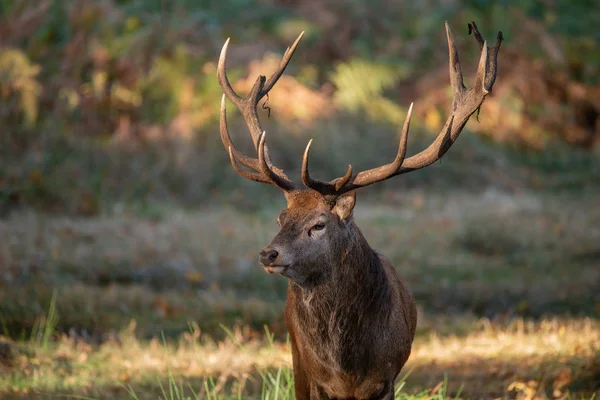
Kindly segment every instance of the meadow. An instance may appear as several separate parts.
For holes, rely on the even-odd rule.
[[[211,205],[200,211],[166,211],[162,217],[150,219],[124,215],[78,219],[26,213],[14,215],[0,224],[3,241],[0,256],[16,268],[4,270],[0,299],[3,327],[0,390],[11,398],[48,398],[69,394],[101,398],[174,398],[167,388],[173,385],[190,397],[193,393],[202,398],[260,398],[290,398],[290,356],[283,320],[286,279],[265,274],[257,264],[255,252],[276,233],[276,208],[244,213],[238,209]],[[417,337],[406,372],[410,371],[401,393],[428,399],[442,396],[487,397],[564,397],[567,392],[589,397],[598,389],[600,326],[598,322],[598,250],[600,211],[582,216],[579,207],[597,204],[600,193],[580,193],[576,202],[567,196],[528,190],[510,195],[491,189],[469,193],[454,190],[424,191],[415,189],[401,194],[394,192],[367,199],[356,209],[356,219],[373,246],[392,258],[416,295],[420,316]],[[447,386],[438,386],[447,377]]]

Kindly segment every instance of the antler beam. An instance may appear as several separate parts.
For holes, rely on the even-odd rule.
[[[344,193],[385,180],[397,175],[414,171],[430,165],[441,158],[448,150],[456,140],[471,115],[478,110],[486,96],[490,92],[495,81],[497,68],[497,55],[503,38],[502,32],[498,32],[496,44],[489,48],[479,32],[474,22],[469,24],[469,33],[474,32],[475,37],[481,48],[480,60],[473,88],[467,89],[464,85],[461,65],[452,32],[447,22],[445,23],[449,52],[449,72],[453,95],[452,111],[441,131],[431,145],[419,153],[405,159],[407,140],[413,104],[410,107],[400,137],[400,143],[397,155],[393,162],[383,166],[363,171],[350,178],[346,175],[329,182],[324,182],[311,178],[308,172],[308,155],[310,143],[307,147],[303,158],[302,177],[305,185],[325,195],[339,196]]]
[[[283,171],[272,164],[266,143],[262,148],[259,143],[263,132],[258,116],[257,109],[258,103],[271,90],[283,73],[304,33],[302,32],[291,46],[287,48],[278,68],[267,80],[265,76],[259,76],[247,97],[243,98],[234,91],[227,77],[226,70],[227,51],[229,44],[228,38],[221,51],[217,69],[217,75],[218,81],[224,93],[221,103],[220,124],[220,134],[223,144],[229,153],[231,162],[235,170],[244,177],[254,181],[273,184],[287,191],[292,190],[297,187],[287,177]],[[243,154],[236,149],[231,139],[227,125],[225,96],[240,110],[250,132],[255,147],[258,153],[263,152],[264,163],[257,158],[250,157]],[[243,170],[242,166],[247,168],[254,171]]]

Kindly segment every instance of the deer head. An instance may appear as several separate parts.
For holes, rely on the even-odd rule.
[[[282,170],[272,164],[266,142],[266,135],[261,127],[257,112],[257,104],[272,88],[283,73],[304,33],[302,33],[286,51],[277,70],[268,78],[259,75],[247,98],[240,97],[232,88],[227,78],[225,67],[229,40],[223,45],[218,65],[218,80],[224,92],[221,103],[220,126],[220,135],[234,169],[245,178],[255,181],[274,185],[283,190],[288,204],[280,214],[278,220],[281,229],[270,244],[260,251],[259,261],[269,273],[280,273],[302,285],[317,280],[331,272],[322,268],[331,258],[342,259],[360,234],[352,220],[352,213],[355,203],[355,190],[393,177],[429,166],[443,156],[456,140],[471,115],[479,108],[495,82],[497,66],[497,55],[503,37],[500,31],[494,47],[488,47],[473,21],[469,26],[481,48],[481,54],[473,87],[467,89],[463,83],[462,71],[452,32],[446,22],[446,30],[449,52],[449,68],[453,97],[451,112],[441,131],[431,145],[417,154],[406,158],[408,135],[413,105],[411,104],[401,132],[397,155],[393,161],[383,166],[355,173],[350,165],[344,175],[328,182],[315,179],[309,173],[309,153],[312,140],[307,145],[302,161],[301,175],[303,187],[292,182]],[[250,131],[257,153],[257,158],[241,154],[233,145],[227,126],[225,96],[238,107]]]

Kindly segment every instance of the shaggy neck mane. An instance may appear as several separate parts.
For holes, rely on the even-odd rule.
[[[365,357],[369,358],[369,351],[376,336],[371,333],[387,326],[389,315],[389,307],[383,306],[391,301],[391,292],[385,271],[378,256],[369,245],[354,222],[350,222],[348,235],[337,245],[323,269],[331,271],[314,285],[304,287],[291,283],[291,289],[299,300],[296,304],[300,324],[304,334],[311,338],[316,352],[323,357],[333,357],[343,369],[353,371],[361,377],[365,365],[369,365]],[[365,354],[357,357],[357,351]]]
[[[379,304],[388,294],[387,283],[384,270],[379,257],[370,246],[353,220],[348,227],[348,236],[350,240],[339,243],[339,247],[333,253],[331,276],[329,289],[335,288],[339,298],[347,301],[341,306],[347,306],[353,302],[361,302],[360,306],[365,310],[372,304]]]

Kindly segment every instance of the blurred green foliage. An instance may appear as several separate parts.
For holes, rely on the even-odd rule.
[[[380,63],[375,63],[363,60],[354,59],[348,62],[338,64],[331,75],[331,81],[337,88],[334,97],[334,102],[339,106],[352,112],[363,110],[374,119],[386,119],[393,123],[399,124],[405,116],[397,104],[384,96],[384,91],[391,88],[400,79],[409,75],[409,67],[402,67],[398,65],[387,65]]]
[[[38,112],[38,104],[41,87],[36,78],[40,71],[40,66],[31,63],[25,54],[18,49],[0,49],[0,94],[3,102],[8,103],[15,97],[19,99],[17,110],[21,112],[27,125],[30,126],[36,123]]]

